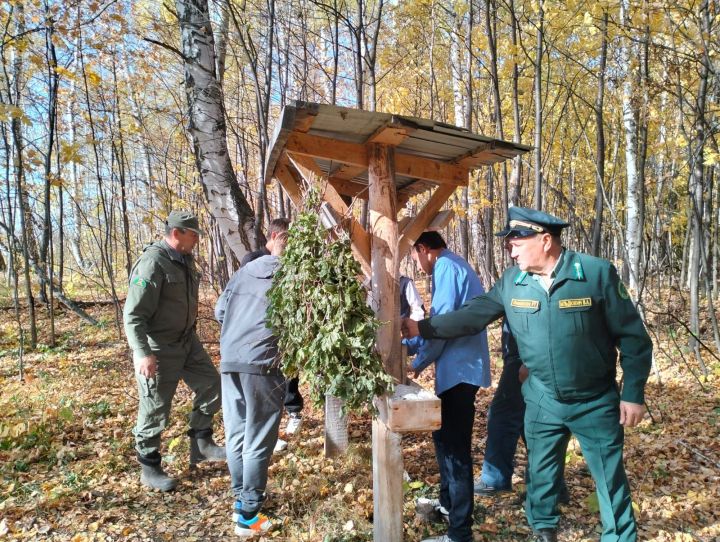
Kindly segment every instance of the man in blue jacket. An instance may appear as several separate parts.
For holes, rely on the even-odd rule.
[[[423,341],[411,366],[416,375],[433,363],[435,364],[435,391],[441,401],[442,426],[433,436],[440,475],[439,510],[447,513],[449,528],[447,534],[427,539],[422,542],[469,542],[473,540],[471,528],[473,513],[473,473],[471,451],[472,430],[475,412],[475,398],[478,388],[490,386],[489,355],[485,330],[476,334],[456,339]],[[433,230],[421,234],[414,245],[412,256],[417,266],[432,277],[432,292],[431,317],[456,310],[469,300],[484,293],[479,277],[465,260],[450,251],[440,234]]]

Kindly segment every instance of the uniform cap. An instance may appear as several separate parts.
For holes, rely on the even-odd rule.
[[[510,207],[508,211],[508,220],[505,229],[495,234],[499,237],[513,236],[514,237],[528,237],[536,234],[546,232],[556,236],[570,224],[554,216],[538,210],[520,207]]]
[[[165,223],[168,227],[185,229],[189,229],[201,235],[204,233],[199,227],[199,222],[197,216],[188,211],[180,210],[173,210],[168,216]]]

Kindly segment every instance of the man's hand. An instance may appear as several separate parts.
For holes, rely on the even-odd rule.
[[[409,318],[403,318],[401,327],[402,337],[409,339],[415,337],[419,335],[419,330],[417,321],[415,321]]]
[[[413,368],[411,364],[408,364],[406,368],[407,376],[409,379],[413,379],[413,380],[418,378],[421,371],[419,371]]]
[[[646,410],[644,405],[624,401],[620,401],[620,424],[628,428],[636,426],[643,418]]]
[[[154,354],[139,359],[138,365],[138,373],[143,376],[149,379],[154,378],[157,372],[157,358]]]
[[[525,364],[521,364],[521,365],[518,372],[518,378],[520,382],[520,383],[524,383],[524,381],[528,378],[529,374],[529,370]]]

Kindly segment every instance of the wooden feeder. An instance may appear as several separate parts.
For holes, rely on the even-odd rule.
[[[439,211],[458,186],[467,186],[471,169],[504,161],[528,151],[530,147],[474,134],[464,129],[431,120],[297,101],[284,107],[277,125],[265,168],[265,183],[277,178],[298,209],[302,206],[303,186],[318,185],[328,209],[350,235],[353,253],[372,283],[371,303],[379,320],[387,323],[378,330],[377,347],[386,369],[401,385],[406,382],[400,345],[399,312],[399,264],[420,234],[429,227],[440,228],[450,220],[452,213]],[[401,443],[401,432],[437,430],[440,423],[440,400],[416,388],[400,385],[392,396],[375,399],[380,415],[373,420],[374,541],[383,542],[401,542],[403,537],[403,465]],[[410,198],[430,190],[434,192],[416,216],[398,220],[398,214]],[[368,200],[369,219],[366,231],[348,209],[354,197]]]

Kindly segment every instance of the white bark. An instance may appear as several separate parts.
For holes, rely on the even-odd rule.
[[[631,55],[632,51],[628,38],[623,38],[620,48],[620,68],[625,71],[625,79],[623,83],[622,103],[623,111],[623,123],[625,135],[625,156],[627,181],[626,204],[626,223],[625,246],[626,256],[629,273],[629,284],[632,289],[637,289],[638,285],[640,258],[640,248],[642,237],[641,213],[642,209],[640,200],[642,194],[637,167],[637,112],[632,100],[634,91]],[[620,0],[620,21],[622,27],[629,28],[629,0]]]
[[[450,33],[450,60],[452,76],[452,84],[454,100],[454,124],[457,126],[465,126],[466,97],[464,89],[464,82],[467,76],[461,48],[461,39],[463,24],[463,18],[456,11],[452,13],[452,20],[453,24]]]
[[[250,240],[254,233],[254,223],[253,212],[241,192],[232,167],[227,145],[225,120],[222,99],[222,89],[216,75],[214,38],[210,22],[207,0],[176,0],[176,6],[182,37],[182,53],[184,57],[185,83],[189,112],[189,132],[192,138],[197,167],[210,210],[229,246],[237,258],[241,259],[250,249]]]

